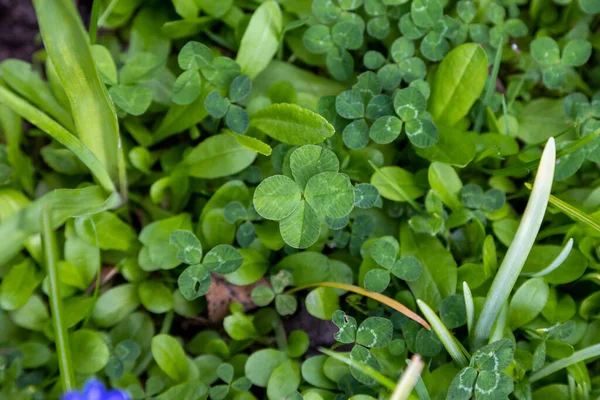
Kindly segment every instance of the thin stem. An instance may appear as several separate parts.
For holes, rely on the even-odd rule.
[[[536,273],[525,273],[521,274],[522,276],[535,277],[542,277],[549,274],[559,267],[566,259],[569,255],[572,249],[573,245],[573,238],[570,238],[566,245],[556,258],[551,262],[549,266],[540,271]]]
[[[577,351],[570,356],[556,361],[547,365],[530,376],[529,381],[532,383],[552,374],[564,368],[583,361],[600,356],[600,344],[597,344]]]
[[[365,289],[352,285],[336,282],[317,282],[299,286],[287,291],[286,294],[294,293],[306,289],[314,287],[328,287],[341,289],[362,295],[378,301],[392,308],[418,323],[429,330],[431,329],[430,325],[420,316],[399,302],[379,293],[371,292]]]
[[[42,214],[43,238],[45,261],[48,275],[50,307],[55,336],[55,341],[61,381],[63,390],[67,391],[73,389],[75,382],[71,359],[71,352],[67,328],[63,315],[63,305],[60,290],[60,285],[58,273],[58,259],[56,238],[52,226],[49,207],[45,207]]]
[[[153,359],[152,351],[146,351],[144,358],[140,362],[133,372],[134,377],[140,376],[146,369],[150,363]],[[163,320],[161,328],[158,334],[168,334],[171,328],[174,317],[174,313],[171,309],[165,316]]]
[[[476,348],[484,344],[489,339],[492,327],[502,307],[507,300],[515,284],[534,243],[541,226],[547,206],[553,181],[555,164],[555,146],[554,139],[550,138],[544,150],[531,195],[514,238],[510,246],[491,286],[480,316],[475,327],[474,344]]]
[[[95,45],[97,40],[98,22],[100,12],[101,0],[94,0],[93,3],[90,19],[89,33],[90,43]]]

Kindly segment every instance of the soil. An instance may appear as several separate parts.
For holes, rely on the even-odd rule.
[[[30,61],[33,53],[42,47],[35,14],[31,0],[0,0],[0,61],[10,58],[15,58]],[[92,0],[80,0],[76,2],[81,14],[87,22],[91,11]]]

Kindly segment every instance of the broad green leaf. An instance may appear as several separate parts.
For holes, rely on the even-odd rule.
[[[325,374],[323,370],[323,367],[328,357],[324,355],[318,355],[306,359],[302,364],[301,370],[303,379],[313,386],[319,388],[333,390],[337,389],[337,384],[329,379]]]
[[[70,338],[71,346],[71,353],[73,356],[73,367],[78,374],[93,374],[105,367],[109,359],[109,348],[99,333],[88,329],[81,329],[71,334]]]
[[[7,275],[3,277],[0,287],[0,308],[9,311],[15,310],[25,305],[38,285],[43,281],[44,274],[36,268],[32,260],[27,259],[11,267]]]
[[[559,64],[560,60],[560,52],[559,47],[556,41],[550,37],[545,36],[537,38],[531,42],[530,46],[531,56],[538,62],[543,65]]]
[[[426,234],[417,234],[413,233],[408,224],[403,224],[401,228],[400,239],[402,257],[413,256],[417,258],[423,266],[421,275],[417,280],[407,283],[415,297],[421,299],[434,309],[438,309],[441,304],[443,299],[455,293],[456,289],[457,275],[457,268],[456,263],[451,253],[440,243],[438,239]]]
[[[463,187],[460,179],[454,168],[447,164],[436,162],[430,164],[428,172],[428,177],[429,183],[433,190],[440,196],[444,203],[454,211],[456,211],[462,208],[462,204],[458,197]]]
[[[228,127],[234,132],[238,134],[245,134],[249,127],[249,116],[246,110],[239,106],[232,104],[229,107],[225,116],[225,121]]]
[[[208,270],[223,274],[231,273],[237,270],[243,263],[243,256],[235,247],[228,245],[221,244],[208,251],[204,258],[203,264]]]
[[[190,152],[187,155],[183,161],[186,166],[186,170],[190,176],[197,178],[212,179],[232,175],[243,170],[251,164],[256,159],[256,152],[249,150],[238,143],[234,138],[227,134],[222,133],[210,137],[204,140]]]
[[[317,144],[322,142],[326,139],[334,134],[334,128],[321,116],[309,110],[293,104],[274,104],[253,114],[251,120],[251,125],[257,128],[278,141],[294,145]]]
[[[173,102],[180,105],[187,105],[192,103],[200,96],[202,89],[201,77],[198,71],[192,70],[186,70],[176,80],[173,87]]]
[[[114,86],[109,89],[109,93],[111,98],[119,108],[132,115],[142,115],[148,108],[152,101],[152,92],[146,87],[138,85],[123,85],[119,84]]]
[[[321,146],[311,145],[305,145],[295,150],[290,157],[290,168],[294,178],[298,185],[303,189],[310,178],[322,172],[339,172],[339,162],[337,156],[330,150]]]
[[[102,294],[98,299],[94,306],[92,313],[92,319],[99,327],[109,327],[114,325],[122,320],[138,308],[140,303],[135,285],[131,284],[123,284],[112,288]]]
[[[182,48],[178,55],[178,63],[181,69],[186,70],[195,70],[202,69],[209,66],[213,60],[212,52],[208,47],[201,43],[193,41],[190,41]]]
[[[275,368],[268,380],[267,387],[267,396],[269,400],[277,400],[286,398],[296,391],[300,385],[301,379],[300,367],[298,361],[290,359],[282,363]]]
[[[471,399],[472,394],[473,390],[477,377],[477,372],[474,368],[470,367],[465,367],[455,376],[448,390],[448,399],[457,400],[467,400]]]
[[[335,311],[339,309],[339,297],[333,288],[325,287],[320,287],[310,291],[306,297],[305,302],[307,311],[312,315],[323,320],[330,320],[332,317]]]
[[[351,90],[340,93],[336,98],[336,102],[335,104],[337,113],[344,118],[348,119],[352,119],[363,118],[365,111],[365,106],[363,98],[360,92],[354,90]]]
[[[354,190],[349,180],[346,176],[333,172],[323,172],[314,176],[308,180],[304,193],[305,198],[308,204],[315,210],[317,214],[334,218],[340,218],[349,214],[354,206]]]
[[[422,188],[418,186],[413,174],[406,170],[395,166],[381,168],[376,171],[371,178],[370,183],[377,188],[382,197],[391,200],[401,202],[410,202],[415,199],[421,197],[425,192]]]
[[[181,293],[187,301],[191,301],[206,294],[210,287],[212,280],[209,272],[202,264],[196,264],[188,267],[182,272],[178,279],[178,286]]]
[[[156,314],[160,314],[165,313],[173,308],[173,298],[170,289],[166,287],[163,283],[155,281],[148,280],[140,283],[138,287],[138,294],[141,304],[149,311]]]
[[[434,120],[441,125],[453,126],[466,116],[483,91],[487,77],[487,58],[485,53],[479,45],[470,42],[457,47],[448,54],[437,69],[432,86],[432,91],[430,101],[430,111]]]
[[[162,68],[164,68],[164,61],[154,54],[145,52],[141,52],[135,54],[129,58],[127,60],[119,73],[119,79],[121,84],[126,85],[149,81],[160,73]]]
[[[549,289],[548,285],[543,278],[532,278],[525,282],[522,286],[517,289],[510,302],[509,311],[510,326],[515,329],[526,324],[535,318],[542,310],[545,306],[547,302],[549,294]]]
[[[167,390],[163,392],[159,395],[154,398],[157,400],[181,399],[192,398],[195,396],[206,397],[209,391],[208,386],[204,383],[200,381],[189,381],[176,385],[172,386]]]
[[[184,350],[175,338],[166,334],[159,334],[153,338],[151,347],[154,360],[163,372],[172,379],[176,381],[183,381],[188,378],[189,368]]]
[[[451,128],[438,124],[438,139],[436,143],[429,147],[425,148],[417,148],[416,151],[418,155],[433,162],[441,162],[462,168],[468,165],[474,158],[476,154],[476,147],[471,135],[458,128]]]
[[[269,145],[259,139],[251,136],[245,135],[241,135],[228,131],[227,133],[234,138],[235,138],[240,145],[250,150],[266,156],[271,155],[273,149]]]
[[[59,4],[51,3],[41,0],[35,0],[34,5],[45,48],[69,99],[78,135],[82,141],[102,163],[113,180],[117,180],[119,130],[117,117],[105,87],[101,80],[91,53],[91,48],[83,24],[73,3],[68,0],[60,0]]]
[[[253,78],[266,68],[278,49],[280,37],[283,27],[283,21],[281,11],[277,2],[270,0],[261,4],[254,12],[243,35],[237,55],[236,60],[242,68],[242,72]]]
[[[376,240],[371,247],[370,252],[371,256],[375,262],[386,269],[390,270],[396,261],[399,251],[400,247],[398,241],[394,237],[389,236],[383,237]]]
[[[390,273],[385,270],[377,268],[369,271],[365,274],[363,281],[364,281],[363,285],[365,289],[372,292],[381,293],[386,290],[389,285],[391,280]]]
[[[481,371],[478,377],[474,388],[474,392],[477,399],[488,400],[499,398],[506,398],[514,389],[514,385],[512,377],[503,372]]]
[[[46,304],[39,295],[35,294],[30,297],[26,304],[22,307],[10,313],[10,319],[18,326],[35,332],[42,331],[45,323],[50,320],[50,315]]]
[[[390,271],[392,274],[398,278],[408,282],[416,281],[421,275],[423,267],[420,261],[416,257],[410,256],[403,256],[398,259],[391,268]]]
[[[544,142],[549,138],[573,126],[568,120],[563,107],[561,101],[547,98],[537,98],[525,105],[518,120],[519,124],[518,138],[529,144],[535,144]]]
[[[301,198],[301,193],[296,183],[286,176],[281,175],[277,175],[268,178],[261,182],[255,191],[253,200],[254,206],[258,214],[267,219],[276,220],[280,220],[288,216],[293,213],[295,209],[299,206]]]
[[[281,236],[286,243],[293,248],[304,249],[313,245],[318,239],[320,234],[321,222],[317,214],[309,204],[305,200],[301,200],[293,212],[289,215],[281,220],[280,225]]]
[[[287,359],[286,355],[278,350],[267,348],[254,352],[248,359],[245,366],[245,376],[250,379],[253,385],[265,388],[268,385],[269,379],[276,367],[282,364]]]

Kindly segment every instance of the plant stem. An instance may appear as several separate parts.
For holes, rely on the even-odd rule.
[[[141,375],[146,369],[153,358],[152,351],[147,351],[144,357],[137,366],[132,373],[136,377]],[[161,328],[158,334],[168,334],[171,328],[174,317],[174,313],[171,309],[165,316],[163,320]]]
[[[49,207],[45,207],[42,216],[44,253],[46,266],[48,275],[50,307],[55,336],[56,349],[62,386],[65,391],[71,390],[75,385],[74,373],[72,368],[71,355],[68,333],[63,316],[63,307],[62,298],[60,292],[60,286],[57,263],[58,259],[56,238],[52,226]]]
[[[600,344],[597,344],[577,351],[570,356],[556,361],[547,365],[545,367],[534,373],[530,377],[528,381],[532,383],[541,379],[571,365],[584,361],[588,359],[600,356]]]
[[[418,354],[415,354],[412,358],[410,363],[401,376],[397,384],[391,397],[391,400],[404,400],[408,399],[412,391],[415,387],[418,381],[424,366],[424,362]]]
[[[287,291],[286,294],[294,293],[308,288],[317,287],[328,287],[341,289],[362,295],[378,301],[392,308],[417,322],[427,329],[431,330],[430,326],[424,319],[402,304],[397,301],[379,293],[371,292],[365,289],[352,285],[336,282],[317,282],[299,286]]]
[[[93,2],[91,14],[90,19],[89,34],[90,42],[92,45],[96,44],[97,36],[98,24],[101,2],[100,0],[94,0]]]
[[[475,349],[484,344],[490,336],[493,325],[502,307],[507,300],[521,271],[527,257],[532,248],[542,223],[548,202],[553,180],[555,164],[555,146],[554,139],[550,138],[544,150],[531,195],[514,238],[490,288],[480,316],[475,327],[474,341]]]

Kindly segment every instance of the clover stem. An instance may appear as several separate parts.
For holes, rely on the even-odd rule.
[[[403,314],[409,318],[420,324],[427,329],[431,330],[430,325],[420,316],[399,302],[379,293],[372,292],[357,286],[336,282],[317,282],[298,286],[284,293],[289,294],[294,293],[306,289],[314,287],[326,287],[337,288],[362,295],[378,301]]]

